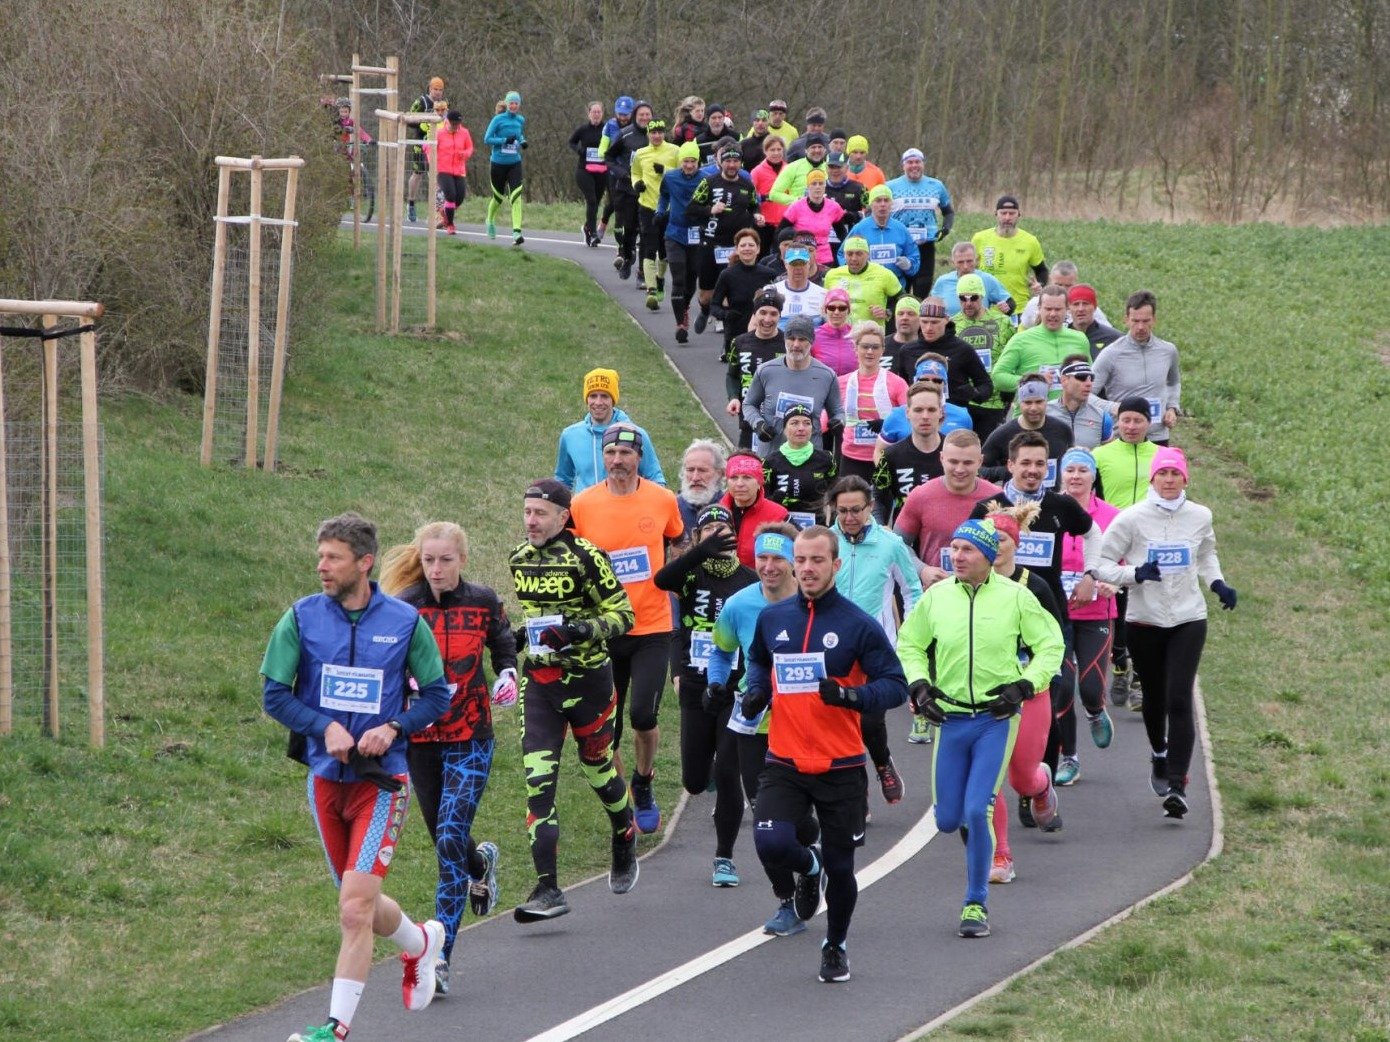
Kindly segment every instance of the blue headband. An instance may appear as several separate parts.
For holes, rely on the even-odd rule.
[[[934,360],[928,359],[919,362],[916,367],[914,375],[918,380],[928,376],[945,381],[947,377],[947,367],[943,364]]]
[[[972,543],[992,565],[999,551],[999,540],[993,524],[986,520],[966,520],[953,531],[952,540],[960,540]]]
[[[1079,464],[1084,465],[1094,476],[1097,471],[1096,463],[1092,454],[1084,448],[1074,447],[1064,453],[1059,464],[1060,468],[1064,470],[1068,465]]]
[[[789,562],[793,562],[793,540],[782,533],[776,532],[764,532],[757,536],[754,543],[754,550],[755,556],[766,554],[774,554],[782,557]]]

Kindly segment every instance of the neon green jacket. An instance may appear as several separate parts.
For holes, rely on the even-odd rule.
[[[664,141],[660,146],[648,145],[638,149],[633,155],[630,173],[633,186],[643,207],[654,211],[657,206],[661,181],[666,171],[678,169],[679,163],[678,146]]]
[[[1050,399],[1060,397],[1060,383],[1056,375],[1064,358],[1072,354],[1080,354],[1090,358],[1090,344],[1084,333],[1065,327],[1055,333],[1040,325],[1014,334],[995,361],[991,376],[997,389],[1006,392],[1016,392],[1020,377],[1031,372],[1044,372],[1053,377]]]
[[[958,704],[939,703],[944,712],[969,712],[964,706],[982,705],[990,700],[989,692],[1000,685],[1027,678],[1039,696],[1045,698],[1050,679],[1060,670],[1065,645],[1057,622],[1025,586],[992,572],[977,589],[953,577],[929,586],[904,621],[898,635],[897,650],[909,684],[928,679]],[[1032,656],[1025,667],[1020,664],[1019,648],[1027,648]],[[929,654],[935,658],[935,677],[931,671]]]
[[[902,287],[897,276],[892,270],[874,262],[869,262],[859,274],[853,274],[848,266],[833,267],[825,273],[823,284],[826,291],[842,287],[849,295],[851,304],[850,317],[852,322],[874,319],[870,311],[872,306],[887,307],[888,301],[900,294]]]
[[[806,175],[813,169],[824,169],[824,161],[818,166],[813,166],[808,158],[803,157],[785,165],[774,182],[767,196],[771,201],[785,205],[789,205],[806,195]]]

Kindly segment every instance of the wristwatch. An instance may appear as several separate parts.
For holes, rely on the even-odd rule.
[[[386,722],[386,725],[394,729],[399,734],[403,733],[403,726],[399,719],[393,718]]]

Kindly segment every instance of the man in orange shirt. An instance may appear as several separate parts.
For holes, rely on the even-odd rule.
[[[632,604],[637,622],[626,634],[608,642],[617,696],[614,746],[616,751],[621,740],[624,706],[628,704],[636,754],[631,786],[637,829],[645,834],[660,828],[661,816],[652,792],[654,761],[659,739],[658,712],[667,677],[674,620],[669,595],[655,586],[654,575],[666,562],[666,548],[681,538],[684,528],[676,496],[667,489],[638,475],[645,444],[642,433],[629,425],[610,425],[602,440],[606,479],[575,496],[570,507],[575,532],[605,551]]]

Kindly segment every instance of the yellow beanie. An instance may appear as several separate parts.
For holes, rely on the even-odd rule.
[[[619,373],[613,369],[596,368],[585,374],[583,385],[584,398],[586,402],[589,395],[595,392],[603,392],[609,394],[615,405],[619,399]]]
[[[859,135],[854,135],[847,140],[846,145],[846,152],[861,151],[867,152],[869,149],[869,144],[865,136]]]

